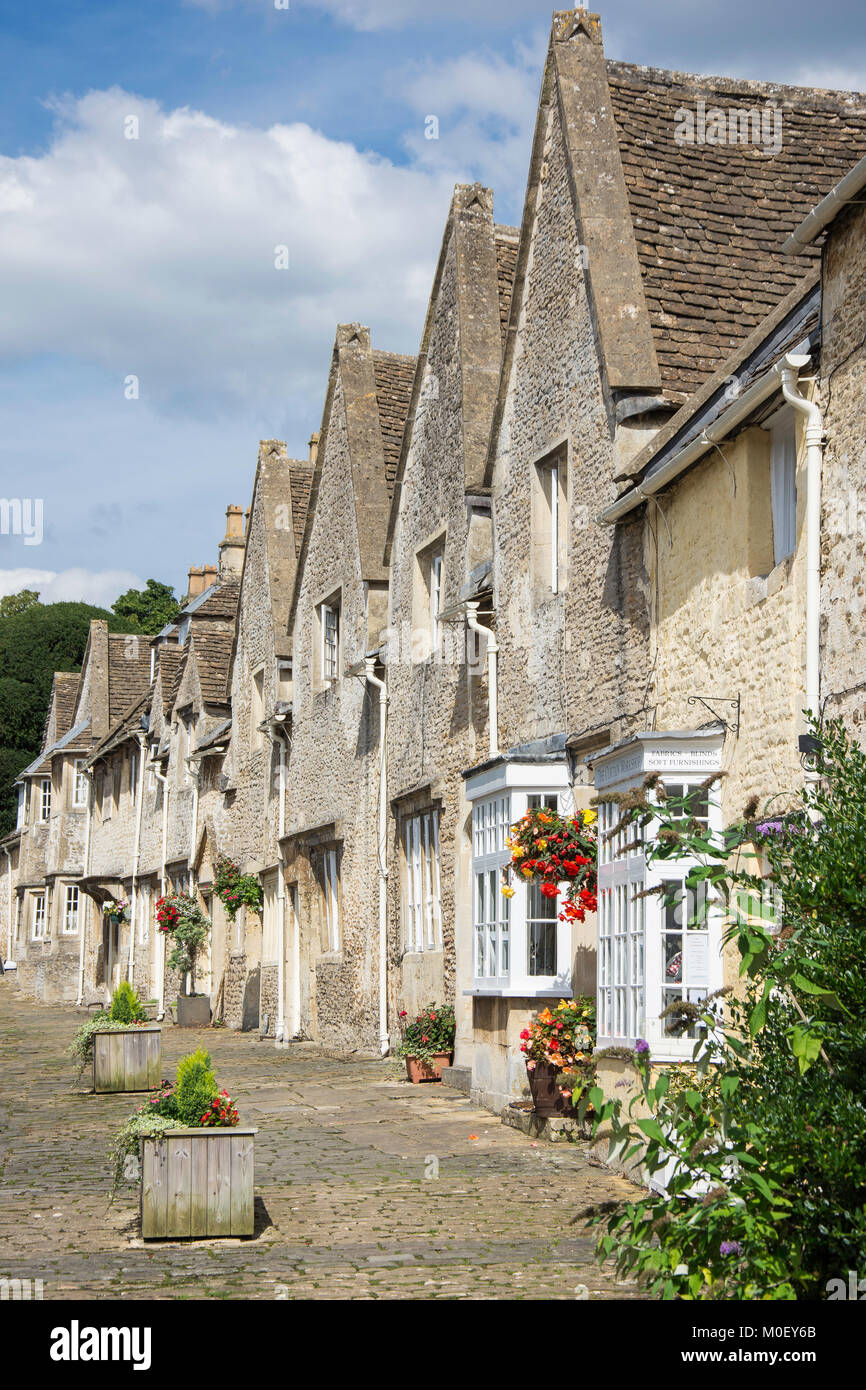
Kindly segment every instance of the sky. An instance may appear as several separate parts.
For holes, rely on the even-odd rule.
[[[553,6],[529,0],[152,0],[144,4],[0,0],[0,495],[22,507],[0,509],[0,594],[36,587],[44,602],[79,598],[102,605],[153,576],[184,594],[189,565],[216,562],[228,503],[249,504],[259,438],[284,438],[293,457],[306,457],[310,433],[319,427],[336,324],[367,323],[376,347],[415,352],[453,185],[478,179],[494,189],[497,221],[519,224],[535,110]],[[825,0],[818,13],[808,0],[729,0],[723,8],[682,0],[612,0],[599,6],[607,56],[644,65],[866,91],[866,8],[860,0]]]

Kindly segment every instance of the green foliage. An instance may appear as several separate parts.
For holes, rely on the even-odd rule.
[[[107,1009],[96,1010],[76,1031],[67,1054],[79,1064],[77,1080],[81,1078],[86,1067],[92,1061],[93,1051],[93,1039],[96,1032],[119,1030],[129,1026],[128,1023],[112,1018]]]
[[[21,613],[39,603],[39,592],[31,590],[24,589],[15,594],[3,596],[0,600],[0,619]]]
[[[128,981],[121,981],[113,995],[110,1008],[110,1016],[113,1021],[127,1024],[146,1021],[146,1011],[136,992]]]
[[[0,836],[13,829],[16,821],[17,797],[14,781],[23,768],[37,756],[41,746],[54,671],[76,671],[80,668],[86,647],[91,619],[106,619],[111,631],[122,631],[123,625],[117,616],[103,609],[82,603],[61,602],[47,605],[35,604],[13,611],[0,613],[0,786]]]
[[[219,1094],[215,1076],[211,1068],[211,1056],[205,1049],[200,1048],[182,1059],[178,1066],[174,1094],[177,1123],[188,1126],[196,1126],[201,1123],[202,1117]]]
[[[141,1179],[139,1157],[142,1138],[159,1136],[167,1130],[177,1127],[178,1121],[142,1107],[127,1119],[111,1141],[108,1154],[112,1179],[112,1200],[125,1176],[129,1182],[137,1182]]]
[[[223,855],[218,860],[215,867],[213,889],[223,904],[229,919],[233,922],[241,906],[248,906],[256,912],[261,913],[263,901],[263,888],[257,876],[240,872],[239,866]]]
[[[406,1022],[407,1016],[406,1011],[401,1011],[399,1016],[402,1036],[402,1041],[395,1049],[395,1056],[409,1056],[422,1060],[430,1061],[437,1054],[453,1052],[456,1027],[454,1006],[431,1003],[411,1022]]]
[[[586,1097],[612,1135],[610,1147],[626,1159],[639,1156],[650,1173],[667,1170],[665,1194],[650,1193],[593,1218],[601,1229],[599,1256],[612,1256],[620,1274],[644,1278],[654,1295],[665,1298],[804,1299],[825,1297],[828,1282],[866,1263],[866,757],[838,722],[815,730],[821,741],[817,783],[809,784],[785,817],[755,821],[754,813],[716,837],[683,816],[683,806],[672,801],[659,811],[663,836],[649,854],[656,859],[693,855],[700,861],[691,881],[708,883],[726,916],[725,940],[739,948],[743,997],[683,1007],[681,1024],[702,1023],[703,1032],[694,1049],[696,1084],[670,1084],[666,1070],[654,1080],[645,1053],[633,1058],[642,1116],[635,1120],[636,1104],[607,1099],[597,1086]],[[769,872],[756,860],[756,848],[767,859]]]
[[[158,899],[156,905],[156,914],[159,929],[172,937],[173,947],[167,959],[168,967],[182,974],[190,973],[190,991],[194,994],[196,961],[200,951],[207,941],[212,923],[193,895],[184,893],[172,893]]]
[[[153,635],[175,620],[181,609],[171,586],[149,578],[143,590],[129,589],[112,604],[112,610],[122,622],[124,631]]]

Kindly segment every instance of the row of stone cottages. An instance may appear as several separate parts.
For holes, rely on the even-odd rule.
[[[600,1045],[649,1040],[656,1059],[677,1059],[692,1044],[668,1035],[659,1015],[673,996],[695,1000],[724,982],[717,924],[687,935],[642,891],[651,877],[642,857],[602,855],[598,918],[571,924],[524,884],[510,901],[499,892],[507,828],[534,801],[581,808],[610,789],[625,790],[656,769],[677,789],[726,771],[705,812],[713,822],[736,816],[750,795],[790,794],[803,776],[798,745],[806,705],[866,720],[862,662],[866,213],[863,204],[866,100],[857,95],[691,76],[606,60],[597,16],[557,12],[544,69],[521,228],[497,226],[489,189],[458,185],[448,214],[417,358],[380,351],[357,323],[338,327],[320,430],[305,461],[289,459],[281,441],[262,442],[247,520],[231,506],[218,569],[190,571],[190,598],[179,619],[151,640],[114,634],[95,621],[81,675],[57,674],[40,757],[22,774],[20,825],[4,841],[1,941],[23,987],[43,1000],[86,999],[128,977],[164,1010],[174,998],[153,902],[171,887],[198,893],[214,924],[201,982],[231,1027],[365,1051],[385,1051],[396,1036],[398,1011],[453,999],[459,1017],[454,1076],[494,1108],[521,1091],[525,1079],[518,1034],[543,1001],[598,988]],[[777,144],[683,138],[683,111],[780,112]],[[224,853],[262,880],[265,907],[229,921],[212,891],[215,860]],[[102,907],[127,898],[129,922],[113,928]]]

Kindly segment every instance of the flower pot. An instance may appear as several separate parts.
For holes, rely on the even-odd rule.
[[[161,1030],[159,1026],[132,1025],[126,1029],[113,1029],[95,1032],[93,1036],[93,1091],[98,1093],[134,1092],[152,1090],[159,1087],[161,1080]]]
[[[199,995],[184,995],[178,996],[176,1003],[177,1026],[184,1027],[206,1027],[210,1024],[211,1015],[209,995],[204,994]]]
[[[162,1136],[142,1139],[141,1223],[143,1239],[162,1239],[251,1236],[254,1229],[254,1128],[179,1128],[165,1131]]]
[[[527,1063],[527,1076],[535,1114],[542,1117],[561,1116],[571,1116],[575,1113],[569,1096],[562,1096],[559,1084],[559,1078],[562,1069],[545,1060],[538,1060],[531,1069]]]
[[[440,1081],[443,1066],[450,1066],[452,1053],[436,1053],[431,1060],[421,1059],[407,1055],[405,1059],[408,1079],[415,1085],[423,1081]]]

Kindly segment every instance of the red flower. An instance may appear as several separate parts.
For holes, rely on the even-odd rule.
[[[559,894],[559,887],[554,883],[542,883],[540,886],[540,890],[542,895],[549,898],[556,898]]]

